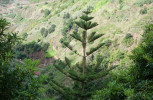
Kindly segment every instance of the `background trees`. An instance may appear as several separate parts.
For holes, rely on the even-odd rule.
[[[106,86],[106,88],[102,90],[97,92],[97,95],[94,95],[93,98],[97,100],[109,100],[107,99],[116,100],[126,100],[124,99],[131,100],[152,100],[153,98],[152,96],[153,92],[153,85],[152,87],[153,81],[153,72],[152,74],[153,68],[153,24],[149,24],[151,25],[147,25],[143,35],[143,37],[140,45],[132,51],[132,55],[129,57],[133,60],[133,64],[130,67],[130,68],[112,73],[113,79],[114,81],[109,83],[107,88]]]
[[[42,83],[41,77],[37,77],[39,78],[34,77],[34,71],[36,71],[36,67],[38,66],[39,62],[40,61],[24,60],[23,62],[21,61],[17,61],[14,57],[13,47],[14,47],[16,43],[19,39],[16,33],[9,33],[7,34],[6,32],[9,26],[9,23],[4,19],[0,19],[0,99],[3,100],[22,99],[33,100],[39,97],[39,89],[41,86],[41,81]]]

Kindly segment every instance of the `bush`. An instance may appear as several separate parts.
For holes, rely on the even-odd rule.
[[[33,49],[35,50],[32,52],[37,52],[41,50],[42,48],[39,44],[35,43]]]
[[[44,16],[47,17],[51,12],[47,9],[45,9],[44,12]]]
[[[135,3],[135,4],[139,6],[140,7],[141,7],[145,4],[151,4],[153,1],[153,0],[140,0]]]
[[[0,100],[37,100],[40,94],[39,89],[41,86],[42,81],[40,75],[38,78],[34,77],[34,72],[39,64],[39,61],[26,60],[22,62],[17,61],[14,57],[13,47],[14,47],[18,40],[18,38],[17,34],[13,33],[9,34],[5,33],[3,33],[7,31],[9,24],[5,19],[0,19],[0,26],[1,32],[0,37]],[[4,31],[1,31],[2,29]]]
[[[54,24],[52,25],[50,25],[52,26],[48,29],[49,33],[53,33],[55,31],[56,25]]]
[[[34,77],[34,71],[36,67],[39,64],[38,61],[26,60],[25,59],[24,64],[20,63],[21,62],[16,62],[14,59],[13,62],[9,61],[10,62],[3,62],[3,66],[2,64],[0,72],[1,73],[0,82],[0,99],[3,100],[31,100],[38,99],[39,95],[39,88],[40,88],[42,83],[41,82],[41,77],[38,78]]]
[[[16,51],[16,55],[15,55],[17,59],[21,59],[22,60],[26,58],[28,58],[26,54],[27,53],[25,53],[21,51]]]
[[[122,4],[123,2],[123,0],[119,0],[119,4]]]
[[[15,18],[16,14],[14,13],[12,13],[8,15],[8,17],[13,18]]]
[[[68,13],[64,13],[63,19],[69,19],[70,18],[70,14]]]
[[[41,28],[40,33],[41,31],[42,36],[43,35],[46,29],[45,28]]]
[[[46,29],[43,35],[45,37],[49,36],[48,35],[48,30]]]
[[[141,15],[146,14],[147,14],[147,8],[142,9],[140,10],[140,14],[143,14]]]
[[[112,41],[111,40],[107,40],[105,43],[105,46],[109,47],[110,45],[111,47]]]
[[[126,34],[125,38],[128,39],[134,37],[129,33],[127,34]]]
[[[48,33],[48,30],[44,28],[43,27],[40,31],[42,36],[45,37],[47,37]]]
[[[45,43],[42,47],[43,50],[46,51],[47,51],[48,47],[49,49],[50,44],[49,43]]]
[[[133,36],[129,33],[127,34],[126,35],[123,39],[122,42],[124,46],[130,47],[134,42]]]
[[[123,45],[127,47],[129,47],[134,43],[134,39],[133,38],[129,38],[129,39],[124,38],[122,41]]]
[[[26,34],[25,32],[22,36],[23,39],[26,39],[28,36],[27,32]]]
[[[38,52],[42,49],[41,45],[40,45],[33,41],[34,42],[27,43],[29,44],[22,45],[26,54],[29,54],[34,52]]]

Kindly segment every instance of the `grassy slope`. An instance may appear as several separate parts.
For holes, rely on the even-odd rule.
[[[151,4],[144,4],[144,5],[140,7],[139,5],[143,0],[120,0],[121,2],[118,0],[63,0],[62,2],[59,0],[50,0],[46,1],[33,4],[25,5],[19,5],[11,12],[16,14],[16,16],[13,20],[11,19],[16,25],[15,26],[12,30],[19,31],[20,35],[24,33],[28,33],[28,37],[26,42],[33,41],[33,40],[37,41],[39,39],[45,42],[49,42],[53,47],[51,48],[58,53],[53,52],[50,48],[50,53],[48,54],[56,54],[55,56],[62,59],[66,55],[72,54],[67,49],[63,50],[59,41],[62,37],[61,30],[64,27],[63,24],[64,21],[63,18],[64,13],[69,12],[70,14],[73,18],[77,17],[82,13],[80,12],[88,6],[92,6],[94,7],[93,14],[91,14],[95,17],[94,21],[98,22],[99,26],[94,29],[99,33],[103,33],[105,34],[103,38],[99,39],[96,43],[103,42],[101,41],[111,40],[112,44],[109,48],[109,52],[107,47],[104,47],[100,49],[103,54],[107,54],[102,52],[106,52],[110,55],[109,60],[113,61],[110,63],[115,64],[120,64],[120,59],[117,59],[118,53],[116,52],[122,52],[127,53],[131,51],[138,43],[140,39],[143,32],[144,25],[148,22],[153,21],[152,15],[153,13],[153,9],[152,7],[153,3]],[[53,24],[57,25],[56,30],[54,33],[50,34],[45,38],[42,37],[40,33],[40,29],[43,27],[48,28]],[[127,46],[124,42],[124,38],[127,33],[129,33],[133,35],[133,44]],[[46,9],[48,9],[52,12],[49,16],[45,17],[43,13],[41,11]],[[143,15],[138,12],[145,7],[148,9],[148,13]],[[76,58],[75,54],[72,58],[72,59],[76,59]],[[75,46],[79,47],[79,44]],[[126,56],[124,60],[127,60]]]

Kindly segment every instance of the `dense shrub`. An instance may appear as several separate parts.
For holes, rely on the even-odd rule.
[[[14,50],[15,52],[16,50],[16,58],[18,59],[22,59],[29,58],[29,56],[31,53],[38,52],[42,50],[45,52],[47,51],[50,45],[49,43],[38,43],[33,41],[33,42],[28,43],[24,45],[20,43],[18,43]]]
[[[46,29],[43,35],[45,37],[49,36],[48,35],[48,30]]]
[[[27,32],[26,34],[25,32],[22,36],[23,39],[26,39],[28,36]]]
[[[10,34],[4,33],[9,25],[9,23],[4,19],[0,19],[0,41],[0,100],[34,100],[38,99],[40,93],[39,90],[40,86],[41,88],[41,83],[42,81],[40,75],[38,78],[34,77],[34,72],[39,63],[39,61],[26,60],[22,62],[17,61],[14,57],[13,47],[14,47],[18,40],[17,34],[13,33]]]
[[[42,47],[43,50],[46,51],[47,51],[48,47],[49,49],[50,44],[48,43],[44,43]]]
[[[43,27],[43,29],[42,27],[40,31],[42,35],[43,35],[46,29]]]
[[[139,6],[140,7],[141,7],[145,4],[151,4],[153,1],[153,0],[138,0],[135,4]]]
[[[64,13],[63,19],[69,19],[70,18],[70,14],[68,13]]]
[[[140,14],[143,14],[141,15],[146,14],[147,14],[147,8],[142,9],[140,10]]]
[[[26,58],[28,58],[26,54],[27,53],[25,53],[21,51],[16,51],[15,57],[18,59],[22,59],[22,60]]]
[[[44,12],[44,16],[47,17],[51,12],[47,9],[45,9]]]
[[[131,34],[127,34],[123,39],[122,42],[124,46],[130,47],[134,42],[133,36]]]
[[[55,31],[56,25],[54,24],[52,25],[50,25],[52,26],[48,29],[49,33],[53,33]]]
[[[136,48],[132,51],[132,55],[130,57],[132,61],[133,59],[133,64],[130,65],[129,69],[124,69],[116,71],[113,72],[111,76],[113,76],[113,80],[115,81],[109,83],[107,87],[97,92],[97,94],[93,96],[93,100],[152,100],[153,88],[152,84],[153,82],[153,72],[152,74],[153,68],[153,24],[151,24],[147,26],[144,35],[143,33],[143,38],[141,44]],[[120,68],[121,69],[123,66],[120,67]]]
[[[74,24],[73,19],[71,19],[69,20],[64,22],[64,25],[66,25],[62,30],[62,34],[63,36],[67,36],[67,33],[72,29]],[[79,30],[78,29],[78,27],[74,27],[75,31]]]
[[[112,41],[111,40],[107,40],[105,43],[105,46],[109,47],[112,43]]]
[[[41,34],[43,37],[47,37],[48,33],[48,30],[44,28],[40,28],[42,29],[40,30]]]
[[[129,33],[127,34],[126,34],[125,38],[128,39],[134,37]]]
[[[33,47],[33,51],[34,50],[33,52],[36,52],[40,51],[42,48],[39,44],[35,43]]]

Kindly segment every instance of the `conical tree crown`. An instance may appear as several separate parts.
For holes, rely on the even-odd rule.
[[[65,59],[65,63],[60,61],[61,62],[57,61],[54,65],[57,69],[67,77],[71,78],[72,79],[74,83],[72,87],[66,87],[62,85],[54,80],[52,80],[51,84],[54,89],[60,93],[63,94],[64,98],[68,98],[68,100],[76,100],[80,99],[82,100],[86,99],[96,92],[93,90],[88,88],[92,86],[92,84],[91,83],[100,78],[102,78],[106,76],[110,70],[114,69],[102,70],[98,70],[102,61],[101,57],[97,59],[97,63],[95,64],[90,65],[88,61],[86,60],[88,56],[92,54],[105,44],[103,43],[101,43],[94,47],[90,47],[92,48],[87,51],[87,46],[91,44],[90,43],[95,41],[104,35],[102,34],[97,34],[96,32],[92,32],[87,34],[88,30],[93,28],[97,26],[98,24],[95,22],[90,21],[95,17],[91,17],[88,15],[92,12],[90,10],[84,11],[83,11],[83,15],[80,18],[80,20],[75,22],[83,31],[81,33],[77,32],[74,31],[70,36],[78,41],[82,44],[83,52],[84,53],[81,53],[74,49],[68,42],[64,42],[64,45],[71,51],[79,56],[80,56],[83,58],[81,63],[78,63],[72,66],[71,61],[66,56]],[[67,72],[62,68],[67,68],[68,71]],[[68,67],[63,67],[66,66]]]

